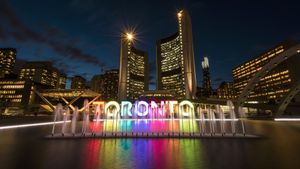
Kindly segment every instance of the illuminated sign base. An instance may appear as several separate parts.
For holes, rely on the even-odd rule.
[[[137,101],[133,103],[127,101],[123,101],[119,103],[115,101],[106,102],[100,101],[89,102],[85,100],[83,108],[79,109],[75,108],[72,114],[67,106],[65,109],[61,104],[57,104],[55,111],[54,122],[59,121],[63,121],[66,123],[58,124],[53,124],[51,135],[47,138],[88,138],[92,137],[103,138],[118,138],[147,137],[151,138],[155,137],[182,138],[219,137],[228,137],[232,138],[247,137],[251,138],[256,136],[246,134],[243,120],[237,119],[234,114],[232,104],[228,104],[228,111],[226,112],[221,109],[220,105],[205,107],[197,105],[187,100],[181,101],[162,101],[158,103],[153,101],[148,102],[144,101]],[[72,123],[67,123],[70,119]]]
[[[63,136],[60,134],[50,135],[46,136],[46,138],[53,139],[72,139],[93,138],[99,138],[103,139],[107,138],[109,139],[116,138],[114,139],[134,138],[170,138],[183,139],[188,138],[186,139],[197,138],[210,138],[229,139],[227,138],[235,139],[256,138],[260,138],[260,137],[256,135],[245,134],[234,134],[236,135],[227,134],[223,135],[219,133],[213,134],[215,135],[205,134],[201,134],[197,133],[193,134],[187,133],[159,133],[142,133],[144,132],[136,133],[129,132],[127,133],[112,133],[106,132],[108,133],[99,134],[93,135],[95,134],[89,133],[84,136],[80,134],[72,135],[74,134],[67,134]]]

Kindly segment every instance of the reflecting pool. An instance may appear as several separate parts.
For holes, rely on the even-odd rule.
[[[145,169],[164,168],[200,168],[215,169],[222,168],[235,169],[246,168],[278,169],[282,168],[287,169],[294,169],[300,166],[299,154],[300,132],[300,122],[294,122],[254,121],[246,121],[246,130],[251,133],[265,136],[263,138],[257,139],[152,139],[47,139],[43,138],[46,134],[50,134],[51,126],[43,126],[23,128],[4,130],[0,130],[0,169],[26,168],[43,169],[83,169],[106,168],[110,169],[119,168],[141,168]]]

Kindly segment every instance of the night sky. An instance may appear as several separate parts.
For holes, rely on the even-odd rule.
[[[217,2],[190,0],[192,1],[168,0],[82,0],[0,0],[0,47],[13,47],[18,49],[17,59],[19,64],[27,60],[36,61],[51,61],[61,70],[71,76],[78,74],[90,79],[94,74],[99,74],[108,69],[119,67],[120,33],[125,30],[135,30],[138,39],[135,44],[139,48],[147,51],[150,59],[151,74],[151,82],[150,89],[155,89],[155,45],[157,40],[173,34],[177,29],[176,12],[183,7],[189,11],[192,19],[195,55],[198,85],[202,85],[202,75],[200,63],[204,55],[208,55],[210,62],[210,68],[213,84],[215,88],[223,81],[228,81],[232,80],[231,72],[232,68],[255,56],[280,42],[290,39],[300,40],[300,2],[287,0],[279,2],[271,1],[228,1]]]

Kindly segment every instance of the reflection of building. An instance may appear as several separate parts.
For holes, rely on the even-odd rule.
[[[0,78],[2,78],[12,73],[15,64],[16,58],[16,49],[12,48],[0,48]]]
[[[204,60],[202,62],[203,78],[203,94],[206,98],[207,97],[211,96],[213,91],[212,92],[212,87],[210,75],[209,66],[209,61],[207,57],[204,57]]]
[[[118,90],[119,74],[119,70],[117,69],[113,69],[105,72],[105,74],[103,74],[103,86],[101,94],[102,94],[102,99],[107,100],[116,100],[118,97]]]
[[[120,66],[118,93],[119,99],[121,100],[128,99],[133,100],[137,99],[140,94],[145,91],[148,90],[148,57],[146,52],[137,49],[133,46],[133,42],[134,38],[132,34],[126,34],[126,37],[122,37],[121,40]]]
[[[34,90],[38,90],[40,89],[47,88],[47,86],[35,83],[33,81],[29,80],[8,79],[4,79],[0,81],[0,113],[2,112],[7,115],[13,115],[13,114],[17,115],[24,113],[24,111],[29,110],[29,109],[33,104],[35,100],[36,96],[34,92]],[[6,110],[3,112],[4,108]]]
[[[72,77],[71,82],[71,89],[85,89],[86,87],[86,79],[81,76],[77,76],[79,75]]]
[[[57,69],[54,67],[53,66],[51,62],[26,62],[22,68],[21,69],[20,75],[20,79],[29,79],[35,82],[35,83],[39,83],[45,85],[52,87],[50,88],[64,89],[66,85],[66,75],[62,73]]]
[[[271,102],[278,102],[290,89],[294,82],[298,80],[300,76],[300,63],[298,57],[294,56],[286,60],[280,64],[266,75],[262,77],[248,97],[248,102],[262,103]],[[271,60],[277,55],[283,52],[293,46],[296,42],[288,41],[289,42],[282,43],[272,48],[258,56],[244,63],[233,69],[234,86],[237,96],[241,93],[244,88],[253,75],[262,69],[262,67],[266,64]]]
[[[178,13],[178,18],[179,30],[174,34],[157,42],[157,69],[158,67],[157,76],[157,90],[167,90],[171,92],[179,98],[186,98],[188,99],[195,98],[196,92],[196,75],[195,70],[194,55],[192,33],[192,28],[190,16],[186,10],[183,10]]]
[[[235,96],[234,88],[233,83],[234,82],[222,82],[217,90],[217,97],[221,99],[233,99]]]

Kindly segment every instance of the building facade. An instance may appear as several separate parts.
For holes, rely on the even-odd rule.
[[[202,65],[203,79],[203,86],[202,84],[203,90],[203,96],[208,97],[210,97],[213,93],[211,80],[209,68],[209,62],[208,57],[204,57],[203,62],[202,60],[202,64],[201,67]]]
[[[59,76],[57,86],[56,84],[56,89],[66,89],[66,85],[67,77],[65,73],[63,73],[59,72]]]
[[[247,101],[249,103],[262,103],[279,102],[282,97],[288,92],[293,84],[299,79],[300,75],[300,69],[298,65],[300,64],[299,57],[294,56],[286,60],[280,64],[266,75],[260,79],[260,81],[256,84],[255,88],[251,91]],[[297,43],[293,41],[287,41],[276,46],[270,49],[258,56],[234,68],[232,72],[234,80],[234,89],[237,97],[239,95],[247,84],[250,79],[266,64],[277,55],[287,50],[291,47]]]
[[[15,48],[0,48],[0,78],[4,78],[7,75],[11,74],[13,71],[14,66],[16,61],[16,54],[17,52]]]
[[[166,90],[174,94],[177,98],[182,99],[191,99],[195,98],[197,89],[196,80],[193,43],[191,18],[186,10],[182,10],[177,14],[178,24],[178,32],[166,38],[162,39],[157,42],[157,90]]]
[[[224,99],[231,99],[235,98],[235,95],[233,82],[222,82],[218,88],[217,91],[217,98]]]
[[[147,53],[143,51],[138,49],[133,46],[134,38],[132,34],[126,34],[125,36],[121,38],[120,66],[118,92],[118,98],[121,100],[136,100],[139,96],[142,93],[147,90],[148,90],[148,75],[149,77],[148,68],[148,57]]]
[[[118,95],[119,75],[119,69],[111,69],[113,70],[108,70],[104,73],[103,78],[102,99],[103,98],[105,100],[116,100],[118,99]]]
[[[66,75],[54,67],[53,66],[51,62],[42,62],[36,61],[38,62],[26,62],[21,69],[19,77],[22,81],[23,80],[29,79],[36,83],[40,83],[40,84],[49,86],[49,88],[60,89],[65,89],[66,83]]]
[[[71,83],[71,89],[85,89],[86,87],[86,79],[81,76],[77,75],[73,77],[72,76]]]
[[[94,75],[91,80],[91,90],[92,90],[98,93],[102,93],[103,83],[103,75]]]
[[[170,100],[176,100],[176,96],[175,98],[174,95],[166,90],[161,90],[163,91],[157,90],[153,90],[149,91],[146,91],[142,93],[139,97],[139,100],[148,101],[146,102],[154,101],[156,102]]]
[[[10,114],[9,110],[17,110],[12,113],[17,113],[17,111],[22,110],[21,114],[22,112],[23,114],[23,110],[27,108],[34,100],[34,94],[33,89],[35,88],[34,83],[30,80],[6,79],[4,79],[0,81],[0,110],[1,108],[0,112],[4,114]]]

